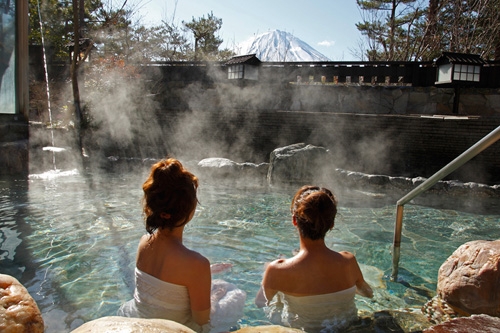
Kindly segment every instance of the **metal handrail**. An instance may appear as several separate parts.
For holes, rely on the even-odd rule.
[[[500,126],[494,130],[444,167],[433,175],[402,198],[397,201],[396,220],[394,232],[393,251],[393,266],[391,278],[394,282],[397,278],[400,253],[401,237],[404,205],[416,197],[430,188],[436,183],[477,155],[485,149],[500,139]]]

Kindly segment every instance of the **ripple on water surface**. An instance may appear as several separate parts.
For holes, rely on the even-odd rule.
[[[33,177],[25,188],[0,188],[0,259],[9,261],[8,271],[17,272],[19,267],[33,275],[24,281],[43,313],[49,332],[66,331],[86,321],[107,315],[114,315],[120,304],[132,297],[134,282],[133,270],[138,239],[145,233],[141,212],[142,178],[111,174],[90,179],[77,175],[67,175],[63,177]],[[481,215],[409,205],[405,207],[399,281],[393,283],[386,278],[391,274],[392,262],[391,251],[395,218],[395,206],[372,208],[343,207],[341,202],[335,228],[327,235],[326,242],[332,249],[350,251],[355,254],[367,279],[375,288],[375,297],[371,301],[360,297],[356,299],[359,310],[371,312],[386,309],[419,308],[435,291],[438,270],[443,261],[461,244],[470,240],[500,238],[500,215]],[[255,307],[253,300],[258,290],[265,263],[281,256],[290,256],[298,246],[298,235],[291,222],[289,207],[293,193],[259,188],[250,191],[201,184],[199,203],[194,219],[186,227],[185,242],[187,246],[202,253],[213,262],[229,262],[234,265],[230,271],[213,276],[231,282],[247,292],[248,297],[244,317],[241,322],[246,325],[260,325],[268,323],[261,309]],[[12,255],[17,252],[23,252],[23,261]],[[67,326],[60,330],[61,323]]]

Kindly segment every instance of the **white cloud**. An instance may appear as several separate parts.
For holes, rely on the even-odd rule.
[[[329,41],[325,40],[317,43],[319,44],[317,45],[321,46],[330,47],[334,45],[335,43],[335,41]]]

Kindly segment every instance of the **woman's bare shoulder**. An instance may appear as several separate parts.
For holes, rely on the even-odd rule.
[[[341,251],[339,252],[338,252],[344,259],[349,260],[354,260],[356,259],[354,255],[350,252],[346,251]]]
[[[271,262],[267,265],[266,270],[273,270],[277,271],[282,270],[289,268],[290,264],[290,259],[289,259],[279,258],[281,259],[277,259]]]
[[[208,259],[200,253],[193,250],[189,249],[186,248],[186,252],[184,253],[186,257],[186,258],[192,265],[196,265],[197,268],[204,269],[210,269],[210,263]]]
[[[140,252],[144,249],[151,245],[152,241],[152,235],[148,234],[145,234],[140,238],[138,246],[138,251]]]
[[[290,268],[289,261],[286,259],[278,259],[273,261],[268,264],[264,273],[263,280],[263,285],[267,299],[271,299],[274,294],[279,290],[286,290],[291,280],[290,276],[293,275],[293,269]]]
[[[152,235],[150,234],[145,234],[141,236],[139,243],[140,244],[148,243],[151,239]]]

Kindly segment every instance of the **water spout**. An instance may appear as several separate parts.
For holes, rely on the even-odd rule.
[[[40,5],[40,0],[37,1],[39,21],[42,46],[42,51],[44,67],[46,85],[47,105],[49,118],[51,138],[51,144],[52,148],[54,148],[54,135],[52,115],[51,107],[50,100],[51,102],[50,95],[49,83],[48,74],[48,68],[46,54],[45,44],[42,19]],[[52,151],[52,161],[53,169],[56,170],[55,151],[54,149],[47,149],[46,150],[44,146],[44,150]]]

